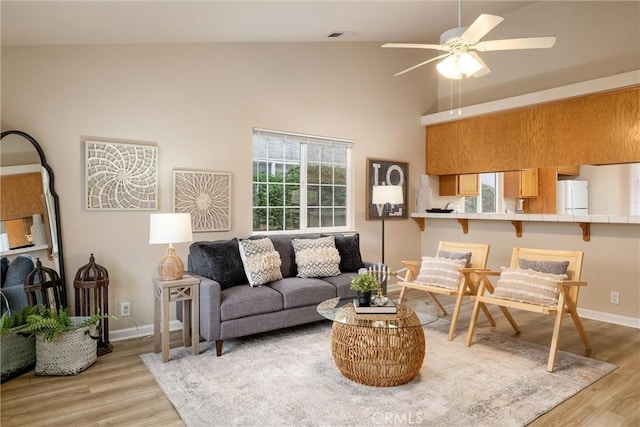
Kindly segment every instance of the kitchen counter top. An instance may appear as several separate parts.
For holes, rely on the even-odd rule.
[[[568,222],[579,223],[583,222],[590,223],[619,223],[640,224],[640,215],[629,216],[613,215],[569,215],[547,214],[526,214],[504,213],[428,213],[413,212],[410,217],[415,218],[467,219],[488,220],[528,221],[543,222]]]
[[[579,225],[582,230],[583,240],[588,242],[590,238],[591,223],[604,224],[633,224],[640,225],[640,215],[627,216],[615,215],[569,215],[547,214],[484,213],[426,213],[415,212],[410,215],[419,226],[422,232],[425,228],[425,219],[455,219],[460,223],[464,235],[468,233],[469,223],[469,219],[476,220],[510,221],[515,229],[516,237],[522,237],[522,222],[543,222],[566,223],[575,223]]]

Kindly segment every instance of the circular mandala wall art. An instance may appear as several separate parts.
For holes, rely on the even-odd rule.
[[[192,232],[223,231],[230,231],[230,193],[231,175],[227,173],[199,171],[192,171],[174,170],[174,213],[191,213]]]
[[[93,210],[157,210],[157,146],[141,145],[124,143],[91,141],[87,140],[85,144],[85,155],[86,209]]]

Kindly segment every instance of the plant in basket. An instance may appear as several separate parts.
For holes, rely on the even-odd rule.
[[[42,308],[41,306],[26,306],[21,311],[10,314],[6,311],[0,318],[0,360],[1,382],[4,382],[30,370],[34,367],[36,362],[35,345],[35,339],[31,336],[19,332],[26,324],[26,320],[29,315],[38,314]]]
[[[352,290],[356,290],[358,295],[358,304],[361,306],[366,306],[370,305],[372,291],[378,288],[379,284],[375,277],[368,272],[364,272],[356,276],[352,279],[350,287]]]
[[[36,336],[36,362],[35,371],[36,375],[75,375],[85,369],[97,360],[97,341],[100,337],[98,322],[104,318],[115,318],[107,314],[98,313],[88,317],[74,317],[70,316],[68,307],[57,312],[45,308],[41,313],[30,315],[26,318],[27,324],[19,330]]]

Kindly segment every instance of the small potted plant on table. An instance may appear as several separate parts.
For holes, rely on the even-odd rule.
[[[352,279],[350,286],[352,290],[356,290],[358,297],[358,304],[361,306],[369,306],[371,301],[371,293],[378,288],[379,284],[375,277],[367,272],[366,273],[360,274]]]

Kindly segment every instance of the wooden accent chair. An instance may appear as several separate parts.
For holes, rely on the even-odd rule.
[[[521,333],[520,329],[508,310],[512,308],[556,316],[551,342],[547,368],[548,372],[553,372],[564,314],[570,315],[583,342],[587,353],[590,352],[590,345],[584,328],[577,312],[577,304],[580,286],[586,286],[586,282],[580,281],[583,257],[583,251],[570,251],[531,249],[514,247],[509,269],[505,269],[501,272],[477,271],[480,281],[475,298],[474,306],[466,340],[466,346],[470,346],[473,339],[479,308],[484,304],[491,304],[499,306],[516,332]],[[509,289],[510,283],[515,283],[523,279],[525,272],[524,267],[519,260],[525,260],[525,263],[546,263],[547,267],[532,268],[536,270],[546,270],[551,263],[568,263],[565,280],[547,279],[551,287],[551,292],[556,292],[557,299],[549,299],[548,295],[540,296],[539,286],[531,292],[535,297],[528,297],[517,296]],[[500,277],[494,290],[491,285],[490,276],[496,276]],[[515,271],[510,269],[520,269]]]
[[[448,336],[449,342],[453,339],[458,318],[464,296],[476,296],[478,280],[477,271],[486,267],[490,246],[486,244],[464,243],[440,241],[437,253],[446,252],[459,254],[472,253],[467,267],[459,269],[461,275],[456,289],[448,288],[436,283],[416,283],[422,263],[421,261],[402,261],[407,270],[404,279],[397,282],[401,289],[398,303],[402,302],[407,289],[414,289],[425,291],[436,305],[443,316],[448,314],[434,294],[455,296],[456,300]],[[490,323],[495,326],[495,322],[491,314],[484,304],[480,305]]]

